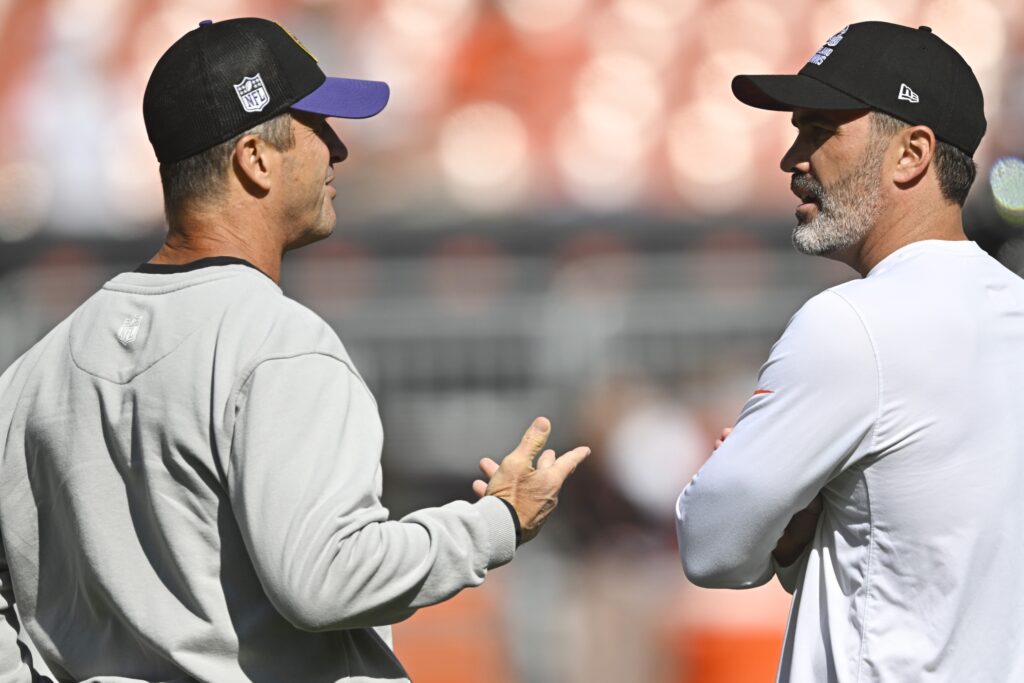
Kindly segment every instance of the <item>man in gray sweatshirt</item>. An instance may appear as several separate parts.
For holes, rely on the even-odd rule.
[[[308,51],[279,25],[257,18],[202,23],[167,50],[154,69],[143,100],[147,129],[161,166],[169,228],[165,244],[150,262],[111,281],[2,374],[0,389],[0,683],[38,679],[18,634],[24,630],[59,681],[360,682],[409,680],[392,651],[389,625],[483,581],[488,570],[511,561],[516,545],[533,537],[555,505],[562,482],[590,451],[579,447],[559,457],[544,448],[551,423],[538,417],[501,465],[485,457],[480,464],[485,477],[472,483],[479,501],[454,503],[391,520],[380,501],[382,429],[375,401],[337,336],[320,317],[283,295],[278,285],[283,253],[326,237],[334,229],[333,168],[347,153],[324,117],[365,118],[383,110],[390,92],[384,83],[325,77]]]

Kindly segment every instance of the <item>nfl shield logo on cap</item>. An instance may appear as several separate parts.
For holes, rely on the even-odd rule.
[[[270,98],[262,79],[261,74],[257,72],[256,76],[246,77],[239,83],[234,85],[236,93],[245,111],[252,113],[262,111],[269,102]]]

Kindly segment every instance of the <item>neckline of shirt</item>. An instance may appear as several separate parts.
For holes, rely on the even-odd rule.
[[[934,252],[955,253],[959,252],[963,255],[979,255],[984,253],[973,240],[950,240],[928,239],[913,242],[903,246],[891,253],[874,266],[865,277],[870,277],[884,271],[895,264],[919,252],[930,251]]]
[[[232,265],[242,265],[247,266],[269,277],[265,272],[247,260],[237,257],[227,256],[206,257],[182,264],[160,264],[147,262],[139,265],[133,272],[149,274],[169,274],[189,272],[208,267]]]

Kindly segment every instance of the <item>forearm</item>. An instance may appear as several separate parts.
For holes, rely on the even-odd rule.
[[[272,603],[297,628],[319,630],[390,624],[408,617],[416,608],[448,598],[463,588],[481,583],[487,570],[511,560],[515,545],[514,524],[510,513],[502,502],[489,497],[474,504],[459,502],[414,513],[399,521],[391,521],[380,501],[382,428],[373,399],[361,382],[339,359],[319,354],[269,361],[256,368],[240,402],[228,476],[232,506],[256,571]]]
[[[488,570],[511,560],[515,546],[514,527],[508,511],[500,501],[489,496],[474,504],[455,502],[445,506],[417,511],[398,521],[385,521],[386,510],[368,511],[303,534],[289,537],[279,555],[260,554],[258,571],[274,606],[296,627],[314,631],[375,626],[395,623],[409,617],[416,609],[448,599],[466,587],[480,585]],[[265,536],[256,542],[265,545],[268,540]]]
[[[676,524],[680,553],[685,575],[696,585],[711,588],[748,588],[765,584],[773,575],[771,552],[781,528],[773,535],[764,510],[758,510],[756,492],[707,480],[712,478],[698,474],[677,501]]]

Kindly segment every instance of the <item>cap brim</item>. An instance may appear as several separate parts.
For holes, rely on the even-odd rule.
[[[383,110],[389,100],[390,88],[386,83],[375,81],[328,77],[318,88],[291,105],[291,109],[332,117],[359,119],[371,117]]]
[[[813,78],[799,74],[795,75],[737,75],[732,82],[732,92],[741,102],[756,108],[779,111],[790,111],[797,108],[841,110],[868,109],[869,105]]]

